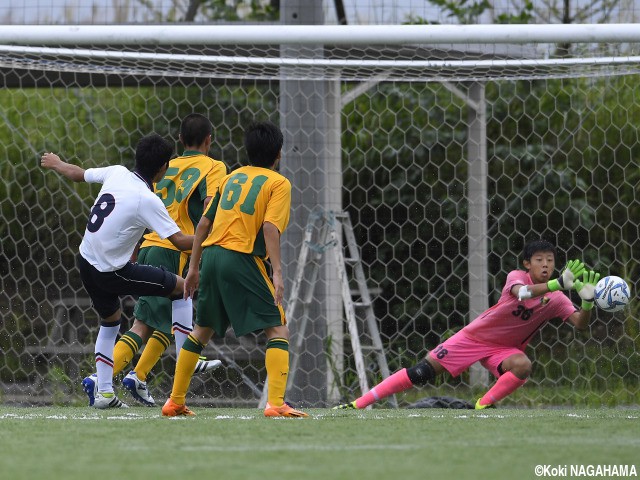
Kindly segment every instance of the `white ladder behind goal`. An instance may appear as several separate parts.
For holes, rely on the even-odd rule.
[[[318,277],[321,257],[328,252],[333,254],[338,277],[341,284],[341,295],[361,393],[369,392],[365,354],[371,353],[383,378],[387,378],[390,373],[373,308],[370,292],[366,282],[359,250],[356,241],[351,220],[347,212],[324,211],[319,208],[310,213],[305,230],[289,301],[285,312],[289,327],[294,321],[296,325],[295,340],[290,351],[289,383],[295,376],[309,318],[309,311]],[[352,291],[346,265],[350,265],[357,289]],[[260,402],[260,408],[266,404],[267,387],[266,381]],[[395,396],[388,397],[390,404],[396,409],[397,403]],[[294,316],[296,310],[301,304],[302,310],[298,317]],[[319,232],[315,243],[312,238],[316,228]],[[346,256],[342,238],[343,231],[346,242]],[[305,282],[305,273],[309,266],[308,277]],[[359,317],[356,311],[362,312]]]

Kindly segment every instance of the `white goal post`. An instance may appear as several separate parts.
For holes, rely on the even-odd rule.
[[[145,45],[303,45],[329,44],[334,45],[360,45],[447,44],[510,44],[571,42],[576,43],[640,43],[640,24],[610,24],[480,25],[346,25],[342,26],[322,25],[135,25],[79,25],[67,26],[53,25],[27,29],[22,26],[0,25],[0,44],[15,45],[51,44],[64,45],[98,44]]]

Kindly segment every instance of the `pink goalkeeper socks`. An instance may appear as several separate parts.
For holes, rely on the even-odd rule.
[[[373,388],[367,393],[355,400],[357,409],[365,408],[379,400],[391,395],[408,389],[413,385],[408,376],[406,369],[402,369],[385,379]]]
[[[506,397],[520,387],[526,383],[527,379],[522,380],[509,371],[502,375],[485,395],[479,401],[480,405],[485,405],[494,404]]]

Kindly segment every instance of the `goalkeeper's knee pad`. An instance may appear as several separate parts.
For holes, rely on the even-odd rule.
[[[419,386],[424,385],[435,378],[435,370],[429,362],[425,360],[412,367],[407,368],[407,374],[412,383]]]

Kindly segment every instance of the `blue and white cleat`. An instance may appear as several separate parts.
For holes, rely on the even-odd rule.
[[[132,397],[138,402],[144,405],[151,407],[155,406],[155,402],[148,390],[146,382],[140,380],[135,372],[136,371],[130,371],[123,380],[122,383],[125,389],[128,390]]]
[[[93,406],[95,401],[95,397],[97,393],[98,383],[98,378],[96,373],[94,373],[89,376],[84,378],[81,383],[84,391],[87,395],[89,400],[89,406]]]

